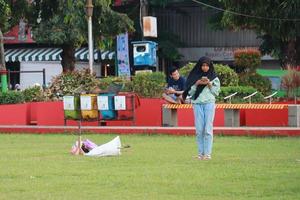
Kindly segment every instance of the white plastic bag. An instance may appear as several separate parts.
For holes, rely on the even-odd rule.
[[[90,156],[102,157],[105,156],[114,156],[121,155],[121,143],[119,135],[109,142],[102,145],[98,146],[94,148],[89,152],[83,155]]]

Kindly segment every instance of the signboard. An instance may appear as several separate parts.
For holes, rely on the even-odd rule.
[[[10,44],[27,43],[35,43],[35,41],[33,41],[31,33],[31,28],[27,26],[25,22],[24,21],[20,21],[20,24],[15,26],[8,32],[3,34],[4,42],[4,44]]]
[[[115,110],[126,110],[126,100],[125,96],[115,96],[114,98],[115,106]]]
[[[117,60],[118,72],[118,76],[123,76],[130,77],[130,69],[129,58],[128,37],[128,33],[124,33],[126,34],[121,34],[117,36]]]
[[[64,110],[75,110],[74,105],[74,96],[64,96],[63,99],[63,104]]]
[[[185,57],[181,60],[186,61],[198,61],[200,57],[205,56],[206,56],[213,60],[214,61],[233,61],[234,59],[234,51],[238,49],[240,49],[240,47],[215,47],[207,48],[203,47],[205,48],[178,48],[179,53],[183,55]],[[274,60],[276,59],[272,57],[269,55],[265,55],[260,58],[263,60]],[[252,49],[255,47],[248,47]]]
[[[81,110],[92,110],[91,97],[92,96],[80,96],[80,100]]]
[[[98,110],[109,110],[108,97],[109,96],[97,96],[97,100]]]
[[[157,35],[157,18],[155,17],[149,16],[145,16],[147,17],[143,17],[143,31],[144,37],[155,37],[156,39]]]

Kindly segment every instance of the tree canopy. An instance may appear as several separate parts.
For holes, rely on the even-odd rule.
[[[258,35],[262,40],[261,49],[263,53],[269,53],[279,58],[282,62],[282,67],[291,66],[300,66],[300,0],[269,0],[259,1],[245,0],[241,1],[235,0],[220,0],[224,7],[225,12],[223,12],[220,22],[223,27],[238,29],[250,29],[255,30]]]
[[[62,64],[64,71],[70,71],[74,70],[75,64],[75,60],[74,53],[76,48],[87,42],[88,38],[87,27],[87,19],[85,13],[85,0],[36,0],[31,4],[32,14],[28,18],[33,28],[33,35],[35,40],[39,43],[53,44],[61,46],[63,50],[62,57]],[[127,31],[130,32],[134,30],[132,21],[125,15],[114,11],[110,8],[111,4],[111,0],[93,0],[94,10],[92,19],[93,23],[93,36],[95,43],[99,46],[103,38],[110,38],[114,37],[118,34],[123,33]]]
[[[5,0],[0,0],[0,14],[1,12],[0,19],[0,29],[2,30],[6,30],[4,29],[8,26],[7,21],[8,23],[8,18],[10,14],[10,8],[8,4],[7,4]]]
[[[8,18],[10,15],[10,8],[8,4],[7,4],[5,0],[0,0],[0,14],[1,12],[0,19],[0,70],[6,70],[5,63],[4,54],[3,41],[3,37],[2,30],[6,30],[6,29],[8,26]]]

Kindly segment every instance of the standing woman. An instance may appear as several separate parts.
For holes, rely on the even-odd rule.
[[[191,96],[191,103],[193,104],[194,116],[196,132],[196,136],[198,148],[198,159],[203,160],[210,160],[211,158],[213,142],[213,124],[215,112],[215,102],[220,90],[220,81],[215,72],[213,64],[209,57],[201,57],[197,63],[189,74],[186,83],[186,89],[183,94],[184,100],[187,96]]]

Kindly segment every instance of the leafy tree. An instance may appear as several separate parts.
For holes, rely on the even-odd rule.
[[[283,67],[300,65],[300,0],[269,0],[259,1],[245,0],[241,1],[235,0],[219,0],[223,3],[225,11],[220,19],[221,26],[237,29],[254,29],[262,40],[261,48],[262,53],[270,53],[274,56],[277,56],[281,61]]]
[[[10,8],[8,4],[3,0],[0,0],[0,14],[1,12],[0,19],[0,70],[6,70],[4,54],[3,40],[3,35],[2,30],[6,30],[6,29],[8,26],[8,18],[10,14]]]
[[[30,5],[28,4],[28,0],[20,0],[16,1],[8,0],[0,0],[0,14],[1,12],[0,19],[0,67],[4,69],[6,68],[5,65],[4,56],[3,41],[3,37],[2,33],[7,31],[12,27],[19,23],[20,19],[23,18],[30,16],[30,12],[31,14],[32,12],[30,9]]]
[[[39,43],[47,43],[57,45],[62,47],[62,61],[61,63],[64,71],[73,71],[75,67],[75,49],[88,41],[87,24],[85,13],[85,0],[36,0],[31,4],[32,8],[32,15],[29,17],[33,30],[34,39]],[[101,43],[103,37],[110,39],[116,36],[116,35],[127,31],[130,32],[134,30],[132,21],[125,14],[117,13],[110,8],[111,4],[111,0],[93,0],[94,10],[92,19],[93,23],[93,38],[98,47]]]

